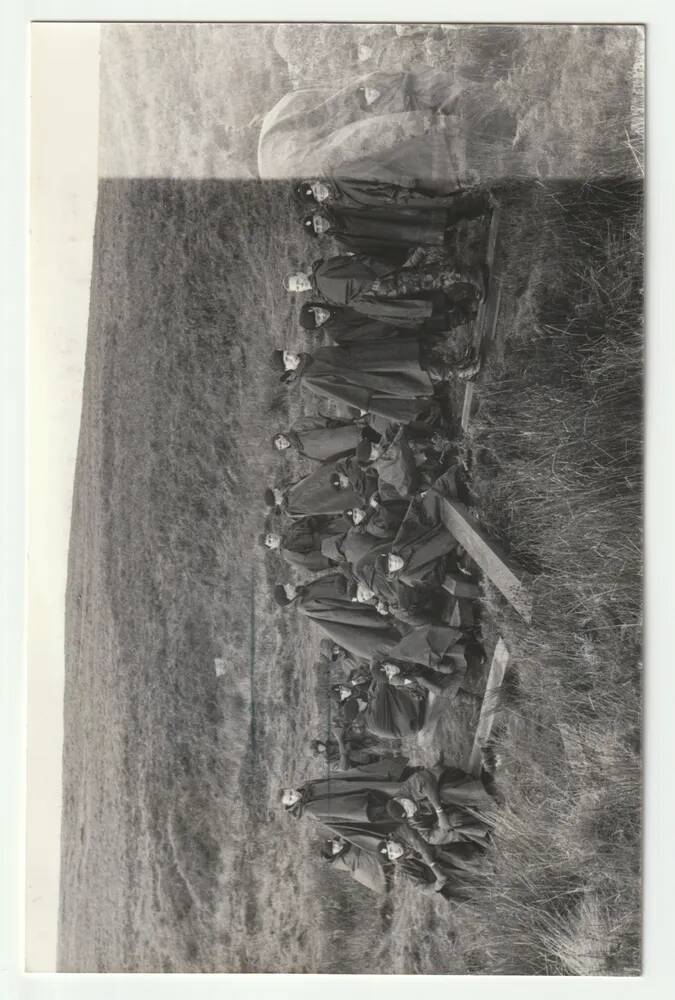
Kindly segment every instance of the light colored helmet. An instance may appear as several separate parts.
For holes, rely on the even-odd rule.
[[[289,275],[284,278],[284,288],[290,292],[300,292],[306,290],[307,276],[304,272],[299,272],[294,274]]]

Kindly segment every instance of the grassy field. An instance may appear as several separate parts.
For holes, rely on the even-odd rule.
[[[316,855],[317,832],[279,813],[276,788],[318,773],[306,744],[326,723],[325,680],[313,670],[318,636],[269,601],[277,563],[254,546],[263,519],[262,490],[276,475],[293,478],[303,468],[270,453],[269,437],[312,403],[278,387],[268,366],[272,346],[308,347],[280,277],[309,258],[285,185],[251,181],[107,180],[100,183],[83,412],[75,486],[68,583],[63,820],[59,966],[62,970],[635,974],[639,968],[642,256],[642,194],[639,182],[589,178],[564,184],[548,179],[500,189],[504,210],[499,264],[505,288],[499,334],[476,390],[477,410],[461,452],[471,475],[476,514],[534,573],[535,620],[527,630],[487,586],[482,626],[488,648],[503,633],[516,662],[500,735],[502,811],[489,875],[475,901],[458,909],[399,885],[384,905],[323,866]],[[571,125],[588,138],[612,101],[630,137],[620,149],[604,140],[606,169],[641,157],[633,78],[635,36],[565,33],[555,61],[548,35],[487,36],[394,39],[385,30],[374,49],[376,62],[411,59],[421,47],[439,61],[451,46],[466,79],[483,64],[488,78],[551,133]],[[449,710],[431,746],[407,748],[416,763],[465,760],[476,718],[465,710]],[[143,143],[161,89],[148,86],[146,113],[125,136],[129,164],[163,165],[176,122]],[[587,103],[571,96],[592,49]],[[201,145],[185,168],[199,172],[207,162]],[[115,93],[124,127],[132,102]],[[154,59],[169,74],[171,48]],[[549,168],[562,153],[552,145],[544,155]],[[215,678],[216,657],[226,660],[226,676]],[[186,74],[197,50],[183,49]]]
[[[61,956],[62,968],[340,971],[373,968],[395,971],[635,971],[639,876],[639,727],[641,272],[640,192],[636,185],[505,190],[503,336],[478,387],[479,406],[465,449],[480,517],[536,574],[536,623],[526,630],[489,591],[483,628],[489,645],[501,630],[517,660],[504,734],[502,779],[507,802],[496,844],[496,870],[480,900],[460,913],[401,886],[374,926],[367,893],[323,870],[313,854],[316,834],[277,812],[275,792],[280,783],[317,773],[307,754],[307,739],[325,725],[324,685],[312,669],[317,638],[272,607],[267,584],[278,569],[253,549],[262,518],[261,490],[279,468],[267,440],[302,404],[296,396],[278,392],[268,367],[268,349],[299,330],[279,279],[286,266],[303,255],[286,190],[277,185],[161,182],[103,182],[100,193],[92,319],[71,548]],[[449,710],[431,748],[409,748],[414,761],[463,760],[470,744],[472,717]],[[253,679],[249,654],[252,581],[255,575],[256,648]],[[213,663],[224,656],[228,675],[216,681]],[[287,893],[302,901],[288,920]],[[590,954],[577,950],[585,933]]]
[[[101,35],[100,174],[109,177],[248,178],[257,176],[257,141],[262,117],[292,88],[334,85],[337,89],[374,70],[400,71],[421,64],[442,67],[449,75],[454,101],[452,112],[467,122],[465,140],[467,160],[481,160],[481,141],[502,126],[513,136],[514,161],[526,166],[531,176],[555,178],[640,173],[643,152],[644,40],[642,29],[608,25],[550,26],[446,26],[397,38],[394,25],[312,24],[144,24],[107,24]],[[359,46],[367,46],[368,58],[359,60]],[[461,149],[452,150],[461,160]]]
[[[503,195],[506,221],[501,255],[509,296],[498,342],[478,390],[479,405],[465,445],[480,520],[534,572],[534,621],[530,628],[517,620],[497,593],[487,588],[487,617],[514,651],[516,664],[500,739],[507,807],[500,822],[494,858],[497,875],[486,880],[485,897],[464,921],[467,970],[480,966],[496,973],[635,974],[639,971],[640,809],[642,402],[642,305],[643,223],[640,185],[597,183],[551,190],[542,187]]]

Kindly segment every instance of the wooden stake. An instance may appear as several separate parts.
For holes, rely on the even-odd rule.
[[[473,747],[469,756],[467,771],[472,774],[479,775],[482,767],[482,750],[490,736],[498,710],[503,679],[510,660],[510,654],[502,638],[500,636],[494,651],[478,723],[476,730]]]
[[[475,618],[473,612],[473,601],[462,598],[456,598],[453,609],[450,615],[449,623],[453,628],[471,629],[475,623]]]
[[[461,426],[464,431],[468,429],[471,413],[471,408],[474,392],[474,382],[471,381],[466,384],[461,417]]]
[[[532,612],[532,599],[526,587],[527,574],[515,561],[511,560],[495,542],[491,540],[461,502],[443,497],[439,497],[439,511],[442,522],[457,541],[527,623],[531,622]]]
[[[494,212],[491,219],[486,256],[486,260],[490,273],[490,285],[487,299],[480,303],[473,327],[473,348],[476,353],[480,353],[484,339],[493,339],[498,317],[501,298],[501,288],[498,277],[493,273],[494,258],[501,213],[499,206]],[[474,392],[474,382],[470,381],[466,384],[461,417],[461,426],[464,431],[468,429]]]

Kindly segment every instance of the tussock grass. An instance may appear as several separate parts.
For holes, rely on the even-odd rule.
[[[641,319],[641,191],[633,185],[512,185],[500,192],[504,205],[502,342],[496,344],[476,392],[480,405],[462,449],[471,473],[475,507],[483,523],[535,574],[535,624],[526,628],[487,585],[482,628],[488,644],[501,631],[516,659],[500,742],[505,809],[496,835],[492,873],[470,906],[455,908],[398,884],[384,914],[374,917],[372,898],[357,886],[339,884],[317,857],[316,831],[278,814],[276,788],[317,773],[306,744],[326,720],[313,666],[316,636],[271,606],[268,586],[281,570],[272,557],[252,554],[264,515],[259,498],[266,482],[302,471],[271,453],[268,438],[312,402],[279,390],[268,364],[270,346],[305,343],[280,277],[307,258],[286,185],[108,181],[101,186],[95,296],[71,560],[69,627],[79,638],[69,657],[61,968],[220,971],[577,972],[582,968],[631,973],[638,967],[639,845],[639,727]],[[470,741],[472,719],[452,711],[429,751],[461,764]],[[250,571],[258,577],[256,674],[249,677]],[[85,780],[96,821],[79,813],[79,781]],[[226,682],[215,683],[214,657],[229,664]],[[602,955],[592,943],[599,935],[608,945]],[[303,902],[289,915],[288,894]],[[256,744],[250,731],[255,700]],[[97,732],[95,745],[79,734]]]
[[[502,251],[507,282],[514,279],[509,257],[522,247],[542,261],[531,283],[519,293],[500,362],[487,372],[479,389],[480,407],[466,443],[466,460],[472,466],[476,508],[483,521],[533,573],[534,621],[529,628],[516,618],[496,591],[486,586],[488,630],[503,633],[516,661],[497,742],[502,761],[500,783],[506,802],[498,823],[491,860],[494,867],[457,922],[466,970],[510,974],[638,974],[639,968],[640,856],[640,752],[642,245],[641,191],[635,184],[613,186],[579,185],[576,191],[535,191],[525,209],[527,235],[518,241],[518,215]]]

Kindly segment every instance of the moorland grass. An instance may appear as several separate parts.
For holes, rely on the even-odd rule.
[[[480,403],[464,447],[480,519],[533,571],[534,619],[530,627],[519,621],[492,588],[486,587],[489,627],[504,634],[516,662],[496,747],[502,759],[500,783],[506,802],[499,819],[492,856],[494,868],[457,924],[468,968],[478,972],[530,974],[638,974],[640,957],[640,762],[642,430],[642,294],[643,248],[641,190],[639,184],[586,184],[559,190],[542,187],[519,194],[523,214],[514,213],[502,254],[507,283],[521,280],[512,260],[538,261],[531,281],[519,290],[500,359],[488,368],[478,389]]]

